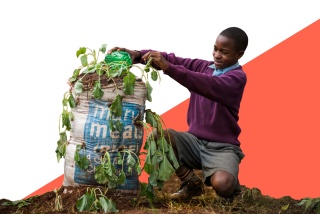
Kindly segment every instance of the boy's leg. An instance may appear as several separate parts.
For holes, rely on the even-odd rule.
[[[205,184],[212,187],[216,192],[220,196],[226,198],[231,197],[235,194],[239,194],[241,190],[238,179],[239,165],[244,155],[239,147],[234,145],[224,143],[210,142],[206,142],[200,145],[201,149],[201,154],[203,169],[203,175],[205,179]]]
[[[237,179],[235,179],[233,175],[227,172],[223,171],[216,171],[210,178],[210,182],[212,187],[219,196],[227,198],[231,196],[236,188],[238,183]]]
[[[202,180],[194,174],[193,169],[201,169],[201,163],[199,149],[197,142],[197,138],[189,133],[183,132],[177,132],[171,129],[167,130],[165,136],[167,140],[171,142],[177,158],[179,161],[180,166],[175,172],[181,182],[181,186],[179,190],[171,195],[171,199],[178,200],[186,200],[190,199],[194,196],[199,196],[204,192]]]

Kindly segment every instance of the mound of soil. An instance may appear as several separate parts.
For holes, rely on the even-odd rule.
[[[288,196],[276,199],[268,196],[262,195],[259,189],[254,188],[250,189],[242,186],[242,193],[231,202],[227,202],[221,198],[219,198],[211,188],[206,187],[204,195],[192,198],[190,201],[178,202],[170,200],[169,195],[177,190],[180,186],[180,182],[176,176],[172,176],[170,180],[166,181],[162,191],[156,191],[156,198],[152,205],[142,196],[138,198],[137,195],[127,194],[121,194],[113,192],[109,190],[106,195],[110,199],[114,201],[120,213],[142,214],[143,213],[216,213],[228,213],[265,214],[286,213],[290,214],[317,213],[313,211],[306,212],[304,206],[297,206],[300,201],[295,200]],[[20,208],[16,205],[1,205],[10,200],[5,199],[0,199],[0,213],[8,214],[15,213],[27,214],[36,213],[58,214],[59,213],[79,213],[76,207],[76,202],[87,190],[87,186],[79,187],[69,187],[61,186],[57,193],[62,198],[62,209],[55,211],[55,200],[57,195],[54,191],[48,192],[44,194],[30,198],[25,201],[30,204],[21,204]],[[95,213],[93,212],[80,212],[83,213]],[[103,191],[106,189],[98,187]]]

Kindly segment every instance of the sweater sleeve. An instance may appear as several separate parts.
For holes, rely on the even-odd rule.
[[[237,102],[240,96],[241,98],[246,82],[246,76],[242,69],[235,69],[224,74],[220,76],[212,76],[212,72],[210,73],[205,72],[209,65],[213,64],[213,61],[209,61],[198,59],[192,59],[186,58],[176,57],[174,53],[168,54],[164,52],[160,52],[163,56],[169,63],[169,67],[164,73],[168,75],[182,85],[188,89],[188,90],[227,106],[234,106]],[[148,52],[153,50],[140,50],[142,56]]]
[[[178,57],[173,53],[167,54],[169,53],[164,52],[160,52],[162,55],[166,60],[168,62],[174,65],[181,65],[187,69],[194,72],[201,72],[200,65],[204,63],[206,63],[213,64],[213,60],[212,62],[204,60],[198,59],[194,59]],[[155,51],[154,50],[149,50],[142,50],[140,51],[141,55],[142,56],[148,52],[151,51]],[[147,63],[142,60],[140,62],[141,64],[145,64]],[[160,69],[156,67],[154,67],[157,69]]]
[[[169,68],[167,69],[166,74],[168,75],[179,83],[187,88],[191,91],[212,100],[227,106],[234,106],[236,101],[241,98],[246,82],[246,76],[242,69],[235,69],[224,74],[220,76],[213,76],[207,73],[203,73],[193,72],[181,65],[169,64]]]

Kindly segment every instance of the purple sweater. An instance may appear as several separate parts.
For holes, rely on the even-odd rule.
[[[205,60],[176,57],[174,53],[169,54],[162,52],[163,57],[169,62],[169,68],[164,72],[176,81],[187,88],[191,92],[190,101],[188,109],[187,120],[189,128],[188,132],[201,139],[213,142],[217,142],[228,143],[241,146],[238,138],[241,130],[238,124],[240,104],[246,83],[246,75],[240,66],[219,76],[212,76],[214,69],[207,67],[213,64],[213,61],[205,61]],[[143,55],[150,50],[142,50],[140,55]]]

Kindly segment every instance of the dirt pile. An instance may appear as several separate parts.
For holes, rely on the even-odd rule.
[[[279,214],[277,213],[287,214],[317,213],[313,211],[306,212],[304,206],[298,206],[299,200],[295,200],[288,196],[277,199],[268,196],[262,195],[259,189],[254,188],[250,189],[242,186],[242,193],[231,202],[226,202],[217,196],[210,188],[206,187],[204,195],[194,198],[187,202],[178,202],[169,200],[169,194],[174,192],[179,188],[180,182],[176,176],[172,176],[170,180],[166,181],[163,190],[156,192],[156,199],[151,205],[145,197],[138,198],[137,195],[123,194],[116,193],[109,190],[106,195],[114,201],[119,213],[129,213],[133,214],[152,213],[219,213],[223,213],[270,214]],[[0,213],[8,214],[13,213],[19,214],[44,213],[52,214],[65,213],[79,213],[76,207],[77,200],[87,191],[87,187],[66,187],[62,186],[57,192],[51,191],[39,196],[33,197],[20,203],[20,209],[19,204],[9,206],[1,205],[4,203],[12,203],[5,199],[0,199]],[[62,209],[55,210],[57,196],[61,196],[62,205]],[[99,188],[104,192],[106,188]],[[95,213],[93,212],[80,212],[83,213]]]

